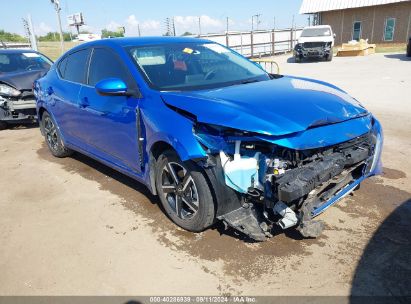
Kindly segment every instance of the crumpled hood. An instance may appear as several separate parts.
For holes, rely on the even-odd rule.
[[[303,131],[312,127],[336,123],[368,114],[367,110],[360,105],[357,101],[336,87],[320,81],[291,77],[282,77],[282,78],[209,90],[186,92],[163,92],[162,97],[165,103],[172,106],[190,113],[196,116],[199,122],[218,125],[261,134],[278,136]]]
[[[0,73],[0,83],[2,82],[7,84],[17,89],[18,90],[32,90],[33,84],[33,82],[43,76],[47,71],[48,70],[36,70],[34,71],[27,71],[12,73]]]

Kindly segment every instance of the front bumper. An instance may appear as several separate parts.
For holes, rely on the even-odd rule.
[[[276,203],[286,204],[291,207],[297,219],[295,224],[302,235],[306,237],[317,237],[323,229],[322,223],[313,219],[352,192],[367,178],[381,172],[381,154],[383,142],[383,136],[381,127],[378,121],[374,119],[370,131],[363,136],[370,144],[370,154],[350,153],[352,165],[348,159],[344,166],[335,170],[335,166],[341,159],[330,165],[318,164],[321,170],[315,171],[316,164],[310,168],[312,174],[305,174],[302,170],[298,172],[303,178],[298,181],[292,178],[287,181],[285,189],[297,189],[301,195],[295,196],[292,190],[287,197],[286,192],[277,191],[273,196],[267,195],[267,190],[255,198],[241,194],[231,189],[224,181],[224,173],[222,168],[217,168],[215,176],[220,176],[220,192],[231,191],[237,195],[229,195],[232,200],[230,207],[217,214],[217,218],[222,220],[228,225],[257,241],[263,241],[272,236],[272,231],[275,223],[280,224],[280,219],[273,214]],[[291,187],[297,182],[298,187]],[[220,207],[228,205],[219,203]],[[236,197],[237,203],[232,203]]]
[[[297,45],[294,50],[294,55],[297,56],[305,58],[314,57],[323,57],[328,56],[331,52],[332,48],[328,45],[316,47],[311,47],[307,48],[302,45]]]
[[[28,123],[37,121],[36,107],[36,103],[35,99],[19,99],[15,100],[7,99],[0,97],[0,120],[9,123]]]

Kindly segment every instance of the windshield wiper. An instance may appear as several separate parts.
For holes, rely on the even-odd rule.
[[[245,84],[258,82],[261,80],[253,79],[249,80],[251,79],[247,80],[244,80],[238,83],[239,84]]]

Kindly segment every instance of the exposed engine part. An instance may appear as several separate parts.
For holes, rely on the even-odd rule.
[[[274,212],[282,217],[277,223],[282,229],[286,229],[293,226],[297,225],[298,221],[298,219],[296,213],[292,210],[285,204],[283,202],[279,201],[274,206]]]
[[[223,168],[225,175],[226,184],[233,189],[242,193],[247,193],[250,187],[258,187],[258,159],[259,153],[256,153],[255,157],[250,157],[246,156],[242,157],[240,154],[240,149],[241,141],[235,141],[235,149],[234,158],[232,161],[222,150],[220,153],[220,157]]]

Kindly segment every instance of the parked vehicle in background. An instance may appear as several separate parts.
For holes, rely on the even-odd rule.
[[[302,32],[294,49],[294,54],[295,62],[300,62],[306,58],[323,58],[328,61],[331,61],[333,57],[333,50],[335,34],[333,34],[332,29],[329,25],[321,25],[317,26],[313,26],[305,27]]]
[[[53,62],[45,56],[35,51],[30,50],[5,49],[0,51],[0,129],[4,129],[10,124],[32,123],[37,120],[35,99],[33,93],[33,84],[35,80],[43,76],[48,71]]]
[[[79,34],[73,41],[87,42],[101,39],[101,35],[99,34],[95,34],[89,33],[91,34]]]
[[[410,37],[407,45],[407,49],[406,53],[407,57],[411,57],[411,37]]]
[[[262,241],[271,236],[274,224],[284,229],[295,227],[306,237],[317,237],[324,226],[314,218],[360,185],[366,178],[379,172],[382,143],[382,131],[379,122],[356,100],[337,87],[324,82],[302,78],[269,74],[256,64],[227,48],[207,40],[184,37],[109,38],[83,44],[69,51],[54,64],[49,73],[34,83],[41,130],[51,153],[57,157],[68,157],[75,149],[145,184],[153,194],[158,195],[166,213],[176,224],[190,231],[202,231],[219,220],[256,240]]]

